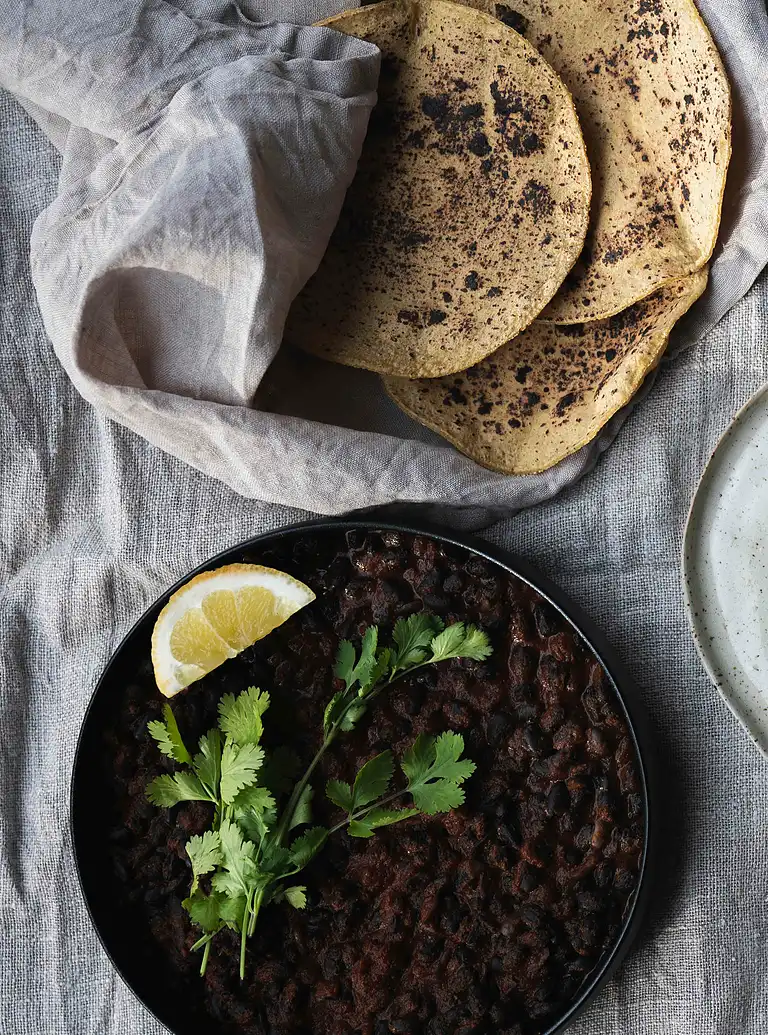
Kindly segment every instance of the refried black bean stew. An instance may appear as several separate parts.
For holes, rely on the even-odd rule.
[[[528,584],[462,547],[401,531],[310,529],[245,552],[236,559],[273,566],[307,583],[318,598],[270,635],[174,697],[173,708],[183,736],[191,743],[216,722],[218,699],[256,685],[273,698],[263,743],[290,743],[305,763],[318,747],[324,706],[339,685],[331,671],[340,639],[356,640],[374,622],[385,635],[397,619],[424,609],[449,621],[474,622],[489,634],[494,652],[486,661],[454,660],[423,668],[378,697],[363,721],[324,755],[317,776],[319,787],[330,779],[349,780],[364,761],[390,747],[398,758],[419,733],[460,732],[477,771],[465,782],[466,804],[449,813],[411,818],[366,840],[336,833],[303,873],[308,905],[300,912],[281,902],[267,906],[248,950],[246,979],[238,980],[239,935],[225,929],[201,979],[199,955],[189,950],[199,936],[181,905],[191,882],[185,841],[209,827],[212,807],[200,801],[158,810],[145,797],[147,782],[169,769],[146,727],[163,709],[148,656],[138,653],[123,664],[100,722],[98,783],[106,817],[100,836],[104,897],[124,948],[194,1018],[201,1031],[243,1035],[526,1035],[543,1032],[563,1014],[607,951],[615,944],[636,893],[644,843],[645,804],[634,745],[622,707],[602,666],[572,626]],[[315,822],[332,826],[335,807],[317,795]]]

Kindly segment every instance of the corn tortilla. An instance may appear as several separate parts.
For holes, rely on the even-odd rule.
[[[508,474],[533,474],[548,469],[589,442],[610,418],[635,394],[649,370],[656,366],[664,352],[671,329],[706,288],[706,268],[666,286],[615,316],[579,325],[559,325],[538,320],[502,348],[471,369],[447,378],[415,380],[384,378],[388,395],[410,416],[437,433],[484,467]]]
[[[531,0],[513,0],[508,4],[495,4],[496,15],[525,36],[558,72],[573,95],[585,138],[593,175],[592,216],[584,253],[541,318],[563,323],[576,323],[612,316],[672,280],[700,269],[710,259],[717,236],[730,151],[731,106],[728,80],[717,49],[692,0]]]
[[[441,0],[412,4],[385,2],[343,14],[324,24],[378,44],[383,54],[378,103],[373,112],[363,153],[338,224],[320,268],[294,304],[287,324],[286,341],[325,359],[384,373],[410,377],[435,377],[472,366],[528,325],[551,299],[581,251],[588,220],[591,180],[583,140],[570,94],[542,58],[519,35],[489,15]]]

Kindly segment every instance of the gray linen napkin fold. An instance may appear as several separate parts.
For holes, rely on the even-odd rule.
[[[269,17],[308,22],[331,13],[333,4],[283,0],[257,8],[221,2],[74,0],[58,7],[39,0],[14,0],[0,23],[0,81],[17,96],[64,154],[59,195],[34,225],[31,268],[46,329],[63,366],[82,395],[107,415],[243,495],[327,514],[409,500],[508,512],[546,500],[590,469],[618,432],[630,408],[617,415],[593,443],[543,475],[515,479],[485,471],[395,410],[374,377],[314,361],[290,361],[278,394],[256,393],[279,348],[287,308],[320,261],[354,171],[374,97],[379,55],[371,46],[328,30],[262,22]],[[675,337],[677,349],[698,339],[744,294],[768,259],[768,88],[768,20],[762,0],[702,1],[700,6],[716,38],[734,84],[735,147],[721,238],[709,290]]]

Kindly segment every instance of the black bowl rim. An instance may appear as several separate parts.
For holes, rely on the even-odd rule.
[[[500,547],[469,534],[445,529],[426,521],[407,523],[351,517],[347,518],[319,519],[293,524],[262,533],[234,545],[213,556],[182,577],[148,607],[115,648],[90,697],[79,732],[70,779],[69,798],[69,827],[77,880],[90,922],[111,965],[131,992],[153,1018],[170,1032],[174,1030],[133,986],[117,963],[96,919],[82,871],[79,848],[77,790],[82,745],[91,712],[114,661],[150,614],[160,609],[174,592],[196,575],[226,563],[232,555],[305,533],[332,531],[390,531],[423,536],[468,550],[515,576],[535,590],[559,612],[587,644],[601,664],[622,707],[637,757],[644,809],[645,835],[637,885],[619,935],[566,1011],[540,1035],[560,1035],[581,1015],[622,963],[637,937],[648,910],[656,851],[656,829],[657,825],[651,728],[636,686],[602,633],[569,597],[529,562]]]

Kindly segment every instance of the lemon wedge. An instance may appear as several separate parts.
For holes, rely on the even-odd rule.
[[[230,564],[196,576],[173,594],[158,617],[153,630],[151,655],[157,684],[162,694],[169,698],[262,638],[316,598],[314,593],[305,584],[278,570],[251,564]]]

